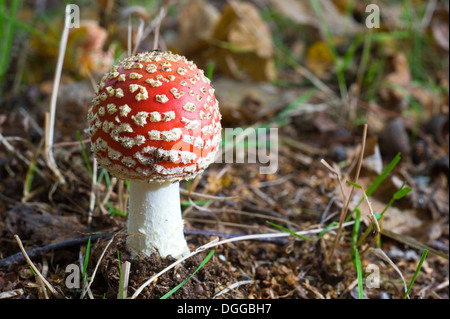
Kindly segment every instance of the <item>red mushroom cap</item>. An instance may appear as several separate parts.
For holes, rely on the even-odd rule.
[[[94,154],[100,166],[106,168],[111,174],[123,179],[149,181],[174,181],[193,178],[209,166],[213,161],[221,140],[221,117],[216,99],[210,81],[196,65],[182,56],[170,52],[153,51],[141,53],[124,59],[114,66],[103,77],[99,84],[88,115],[89,129]]]

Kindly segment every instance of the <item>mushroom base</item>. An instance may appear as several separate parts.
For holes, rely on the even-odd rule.
[[[184,225],[181,214],[179,183],[150,183],[134,181],[130,181],[130,192],[128,222],[128,226],[127,249],[133,254],[144,254],[149,256],[153,253],[158,253],[163,259],[169,255],[178,259],[190,253],[183,232]]]

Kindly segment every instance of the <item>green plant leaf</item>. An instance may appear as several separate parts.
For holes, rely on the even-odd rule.
[[[82,278],[84,278],[81,280],[84,280],[86,274],[88,262],[89,260],[90,249],[91,243],[91,237],[89,237],[86,250],[86,254],[83,266]]]
[[[407,187],[403,188],[397,191],[393,196],[394,199],[396,200],[400,199],[410,193],[413,190],[410,188]]]

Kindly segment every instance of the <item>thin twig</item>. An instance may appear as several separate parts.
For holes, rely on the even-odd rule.
[[[407,290],[407,285],[404,277],[401,271],[390,258],[382,249],[378,248],[370,248],[369,251],[373,253],[378,257],[389,263],[399,275],[403,281],[405,293]]]
[[[342,227],[342,226],[347,215],[348,208],[350,204],[355,188],[356,187],[352,186],[348,198],[345,200],[343,208],[341,212],[339,223],[339,228],[338,228],[334,243],[331,250],[330,256],[332,256],[339,241],[341,233]],[[357,170],[355,176],[354,183],[357,183],[359,177],[363,159],[366,141],[367,135],[367,124],[364,124],[364,128],[362,140],[362,145],[358,162],[356,169]]]
[[[65,22],[59,48],[59,53],[56,67],[54,80],[51,99],[50,104],[50,112],[46,114],[45,146],[45,156],[47,164],[52,171],[58,179],[59,183],[64,184],[66,183],[64,178],[57,166],[53,154],[54,128],[55,123],[56,105],[58,93],[64,59],[68,39],[69,29],[67,25],[67,20]],[[69,19],[69,15],[71,10],[69,5],[67,5],[65,13],[66,15],[66,20]]]
[[[191,192],[185,189],[181,188],[180,190],[180,194],[185,195],[190,197],[194,197],[202,199],[219,201],[236,200],[240,198],[239,196],[228,196],[224,197],[211,195],[199,193],[197,192]]]
[[[18,235],[14,235],[14,237],[18,245],[24,256],[31,268],[32,268],[39,278],[51,292],[55,297],[59,299],[63,299],[64,297],[59,293],[56,290],[43,276],[28,256]]]
[[[98,168],[96,159],[94,157],[93,164],[92,183],[91,189],[90,200],[88,218],[87,222],[87,226],[90,227],[91,225],[93,214],[95,207],[96,198],[95,191],[97,183],[97,168]]]
[[[41,247],[34,248],[27,251],[27,255],[31,258],[42,255],[50,251],[65,248],[82,244],[86,243],[91,236],[91,240],[102,238],[107,238],[113,235],[110,233],[104,233],[106,234],[101,234],[66,240]],[[24,259],[24,255],[20,252],[6,258],[0,259],[0,268],[7,268],[11,266],[16,262],[22,261]]]
[[[421,30],[419,31],[423,32],[429,26],[433,16],[433,14],[436,8],[438,0],[430,0],[428,3],[425,13],[419,26]]]
[[[154,32],[153,51],[158,49],[159,40],[160,26],[160,21],[161,23],[160,19],[156,25]]]
[[[234,234],[211,231],[207,231],[202,229],[185,229],[184,232],[185,235],[198,235],[210,237],[216,237],[229,239],[230,238],[234,238],[242,236],[244,236],[244,234]],[[279,244],[286,244],[289,242],[284,238],[277,238],[267,237],[265,238],[258,238],[254,240],[258,241]]]
[[[104,198],[101,203],[100,207],[102,207],[106,205],[109,200],[110,197],[113,192],[113,190],[118,181],[116,177],[112,177],[110,183],[107,188],[105,193]]]
[[[31,162],[25,157],[20,153],[18,152],[16,148],[8,142],[9,137],[5,137],[0,133],[0,141],[4,146],[8,152],[14,155],[23,162],[26,166],[30,166]],[[37,167],[33,168],[37,174],[42,178],[45,180],[47,179],[46,175]]]
[[[133,56],[134,55],[136,54],[140,43],[143,35],[143,32],[145,23],[143,19],[141,17],[139,20],[139,27],[138,27],[136,36],[135,41],[135,46],[132,52]]]
[[[151,22],[144,32],[142,39],[144,39],[153,31],[155,31],[153,49],[157,49],[159,45],[159,32],[161,23],[167,13],[167,9],[163,6],[162,6],[159,12],[157,17]]]
[[[343,202],[345,203],[347,202],[347,198],[345,194],[342,181],[339,173],[329,164],[323,159],[321,159],[320,162],[323,165],[335,175],[338,180],[338,183],[340,187],[342,198],[343,196]]]
[[[100,264],[100,263],[104,256],[108,248],[113,241],[115,237],[113,236],[109,241],[105,247],[99,259],[98,260],[93,273],[90,280],[88,285],[86,286],[81,295],[80,299],[83,299],[86,293],[95,279],[96,273]]]
[[[364,189],[362,189],[362,192],[368,206],[369,210],[369,218],[371,221],[375,231],[376,231],[377,234],[381,232],[381,231],[380,227],[373,210],[372,205]]]
[[[84,263],[85,259],[81,250],[79,252],[79,257],[80,269],[82,269],[83,271],[84,272]],[[83,286],[86,287],[87,285],[87,273],[84,273],[84,274],[84,277],[82,278]],[[94,299],[94,297],[92,291],[91,292],[90,288],[86,288],[86,290],[88,294],[90,299]]]
[[[251,284],[253,284],[257,281],[253,280],[243,280],[245,281],[240,281],[232,284],[219,292],[212,297],[212,299],[214,299],[219,296],[223,294],[227,293],[233,289],[234,289],[242,285]]]

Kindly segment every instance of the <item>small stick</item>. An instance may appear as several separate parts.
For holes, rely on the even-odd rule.
[[[142,34],[139,39],[136,39],[136,44],[135,48],[138,48],[140,44],[150,33],[154,31],[156,27],[160,24],[162,20],[165,16],[167,12],[167,11],[164,6],[160,9],[160,10],[157,17],[151,21],[151,23],[143,30]],[[153,42],[155,43],[156,41],[156,48],[157,48],[159,44],[159,39]]]
[[[136,36],[135,43],[136,43],[132,53],[134,55],[136,55],[139,45],[142,40],[141,40],[143,33],[144,25],[144,21],[141,17],[139,20],[139,23],[140,21]]]
[[[180,194],[189,196],[190,197],[196,197],[202,199],[212,200],[219,201],[236,200],[240,198],[239,196],[228,196],[224,197],[211,195],[199,193],[197,192],[192,192],[182,188],[180,188]]]
[[[105,193],[104,199],[102,201],[100,207],[102,207],[106,205],[113,191],[113,189],[117,183],[117,178],[112,176],[110,184],[107,189]],[[119,206],[121,209],[123,208],[119,205]],[[120,200],[120,197],[119,198]]]
[[[64,248],[72,246],[79,245],[85,243],[89,240],[89,237],[91,237],[91,240],[102,238],[107,238],[113,235],[110,233],[104,233],[106,234],[101,234],[66,240],[41,247],[34,248],[27,251],[28,256],[35,257],[46,253],[53,250]],[[10,267],[13,263],[24,260],[24,255],[20,252],[6,258],[0,259],[0,268],[5,268]]]
[[[64,297],[56,291],[56,290],[43,276],[28,256],[26,252],[18,235],[14,235],[14,237],[19,246],[19,247],[27,261],[31,268],[32,268],[39,278],[51,292],[55,297],[59,299],[63,299]]]
[[[232,284],[219,292],[212,297],[212,299],[214,299],[221,295],[226,293],[242,285],[248,284],[252,284],[256,282],[255,280],[243,280],[245,281],[240,281]]]
[[[370,202],[366,193],[364,189],[362,189],[363,193],[363,195],[369,208],[369,214],[368,216],[371,221],[375,231],[378,235],[381,231],[381,230],[373,210],[371,202]]]
[[[95,208],[95,204],[96,198],[95,191],[97,183],[96,184],[97,176],[97,162],[95,158],[94,157],[93,164],[93,168],[92,181],[90,199],[89,210],[87,224],[88,228],[90,228],[92,222],[93,212]]]
[[[47,164],[52,171],[58,179],[59,183],[64,184],[66,183],[63,177],[56,164],[53,154],[54,128],[55,123],[56,105],[58,93],[62,70],[67,43],[69,31],[67,24],[67,20],[71,18],[69,15],[71,10],[69,5],[67,5],[65,11],[65,22],[59,48],[59,52],[55,74],[52,93],[50,104],[50,112],[46,114],[45,120],[46,125],[45,136],[45,156]]]
[[[352,186],[351,189],[350,193],[347,199],[345,200],[343,208],[341,212],[339,223],[339,227],[337,230],[337,234],[333,245],[331,251],[330,256],[332,256],[339,241],[341,233],[342,226],[347,214],[348,208],[352,198],[355,187]],[[367,133],[367,129],[368,125],[364,123],[364,128],[362,141],[362,145],[359,159],[358,160],[357,169],[355,177],[354,183],[357,183],[359,177],[363,159],[366,141]]]
[[[157,24],[155,28],[153,47],[153,50],[157,50],[158,48],[159,38],[160,24]]]
[[[25,165],[30,166],[31,162],[25,157],[20,153],[18,152],[16,148],[8,142],[9,137],[4,137],[0,131],[0,141],[4,146],[8,152],[12,154],[22,161]],[[47,178],[43,172],[36,166],[35,171],[41,178],[46,179],[48,179]]]
[[[162,19],[165,17],[166,13],[166,11],[164,7],[162,7],[157,17],[154,22],[155,25],[154,30],[154,37],[153,50],[154,50],[158,49],[159,43],[159,39],[160,27]]]
[[[103,258],[108,248],[113,241],[115,237],[113,236],[109,241],[105,247],[97,263],[95,268],[88,285],[85,287],[81,295],[80,299],[83,299],[86,293],[90,287],[94,280],[97,271],[101,261]]]

